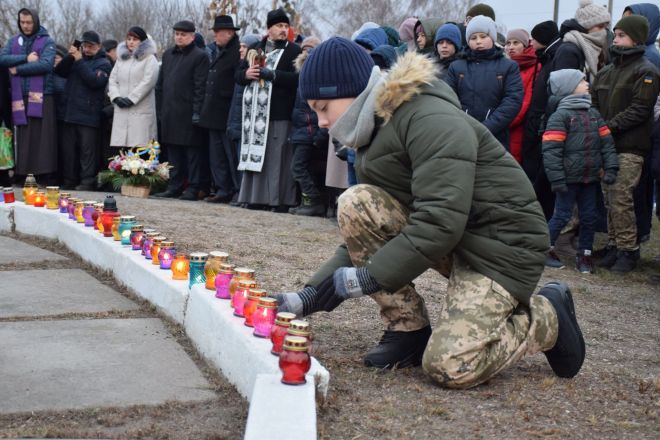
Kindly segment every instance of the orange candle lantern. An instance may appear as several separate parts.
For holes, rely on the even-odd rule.
[[[267,296],[267,292],[262,289],[250,289],[244,308],[243,312],[245,317],[244,325],[250,327],[254,327],[253,316],[257,309],[260,299]]]
[[[190,267],[189,266],[189,260],[187,256],[183,254],[178,254],[172,263],[171,271],[172,269],[172,278],[175,280],[187,280]]]
[[[36,191],[34,194],[33,198],[32,203],[35,207],[44,207],[46,203],[46,194],[41,191]]]
[[[111,233],[114,241],[121,241],[121,236],[119,233],[120,217],[121,216],[117,215],[112,218],[112,220]]]
[[[160,266],[159,255],[161,243],[166,240],[166,236],[159,236],[153,238],[151,248],[152,264]]]
[[[236,291],[241,280],[256,280],[256,275],[253,269],[246,268],[240,267],[242,268],[236,268],[234,275],[230,282],[229,289],[230,296],[232,299]]]

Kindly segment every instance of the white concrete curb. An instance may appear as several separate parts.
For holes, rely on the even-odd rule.
[[[14,226],[17,232],[58,240],[90,264],[113,273],[116,279],[130,288],[139,296],[147,300],[172,319],[183,326],[191,340],[202,354],[219,369],[244,397],[251,401],[245,439],[285,438],[290,439],[316,439],[316,412],[315,391],[327,395],[330,374],[314,357],[306,385],[295,387],[281,384],[277,357],[270,353],[270,341],[252,336],[253,329],[243,326],[243,320],[235,317],[227,301],[215,298],[214,293],[197,284],[189,291],[187,282],[171,280],[171,271],[162,270],[141,255],[90,228],[69,220],[67,215],[55,210],[27,206],[20,202],[10,204],[0,203],[0,231],[11,232]]]

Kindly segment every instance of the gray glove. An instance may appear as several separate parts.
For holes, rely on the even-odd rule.
[[[615,183],[617,175],[616,172],[610,171],[606,171],[602,179],[602,182],[608,185],[611,185]]]
[[[298,317],[306,316],[314,312],[316,307],[316,299],[317,291],[314,287],[306,286],[305,288],[298,292],[275,293],[270,295],[278,301],[278,312],[288,312],[293,313]]]

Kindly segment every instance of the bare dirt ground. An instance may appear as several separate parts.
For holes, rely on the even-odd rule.
[[[572,270],[572,251],[564,244],[567,269],[547,270],[539,285],[554,279],[566,280],[572,288],[578,315],[587,343],[587,358],[580,374],[573,380],[556,379],[542,355],[527,358],[482,386],[468,391],[445,390],[437,386],[418,368],[380,372],[363,366],[362,355],[379,340],[383,328],[374,302],[367,298],[344,303],[331,314],[320,313],[310,318],[316,338],[316,357],[332,373],[327,401],[319,403],[319,437],[324,439],[413,438],[655,438],[660,437],[658,414],[660,407],[660,286],[649,283],[649,275],[660,272],[660,263],[651,261],[660,251],[659,224],[655,222],[653,241],[643,247],[643,266],[632,274],[618,277],[602,271],[588,277]],[[133,199],[116,196],[121,213],[136,215],[143,225],[156,228],[171,239],[185,252],[223,250],[229,252],[234,263],[254,268],[263,287],[270,291],[293,291],[298,289],[323,261],[331,255],[340,241],[336,223],[328,219],[310,218],[177,200]],[[447,283],[439,274],[428,272],[415,281],[425,299],[433,322],[437,317]],[[102,198],[102,193],[86,193],[85,198]]]

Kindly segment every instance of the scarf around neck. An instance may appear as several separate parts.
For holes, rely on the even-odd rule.
[[[563,41],[573,43],[581,49],[585,56],[585,64],[588,70],[588,73],[595,75],[598,71],[598,64],[599,56],[603,48],[606,44],[606,39],[607,35],[605,30],[598,31],[593,33],[583,33],[576,30],[568,31],[564,36]]]
[[[376,125],[375,118],[375,109],[376,99],[381,86],[385,81],[385,76],[376,65],[374,66],[366,88],[353,102],[329,130],[330,135],[344,145],[348,146],[356,150],[370,143]]]
[[[561,100],[559,104],[558,109],[571,109],[580,110],[578,109],[588,110],[591,106],[592,102],[591,95],[587,94],[583,94],[579,95],[569,95],[565,97]]]

